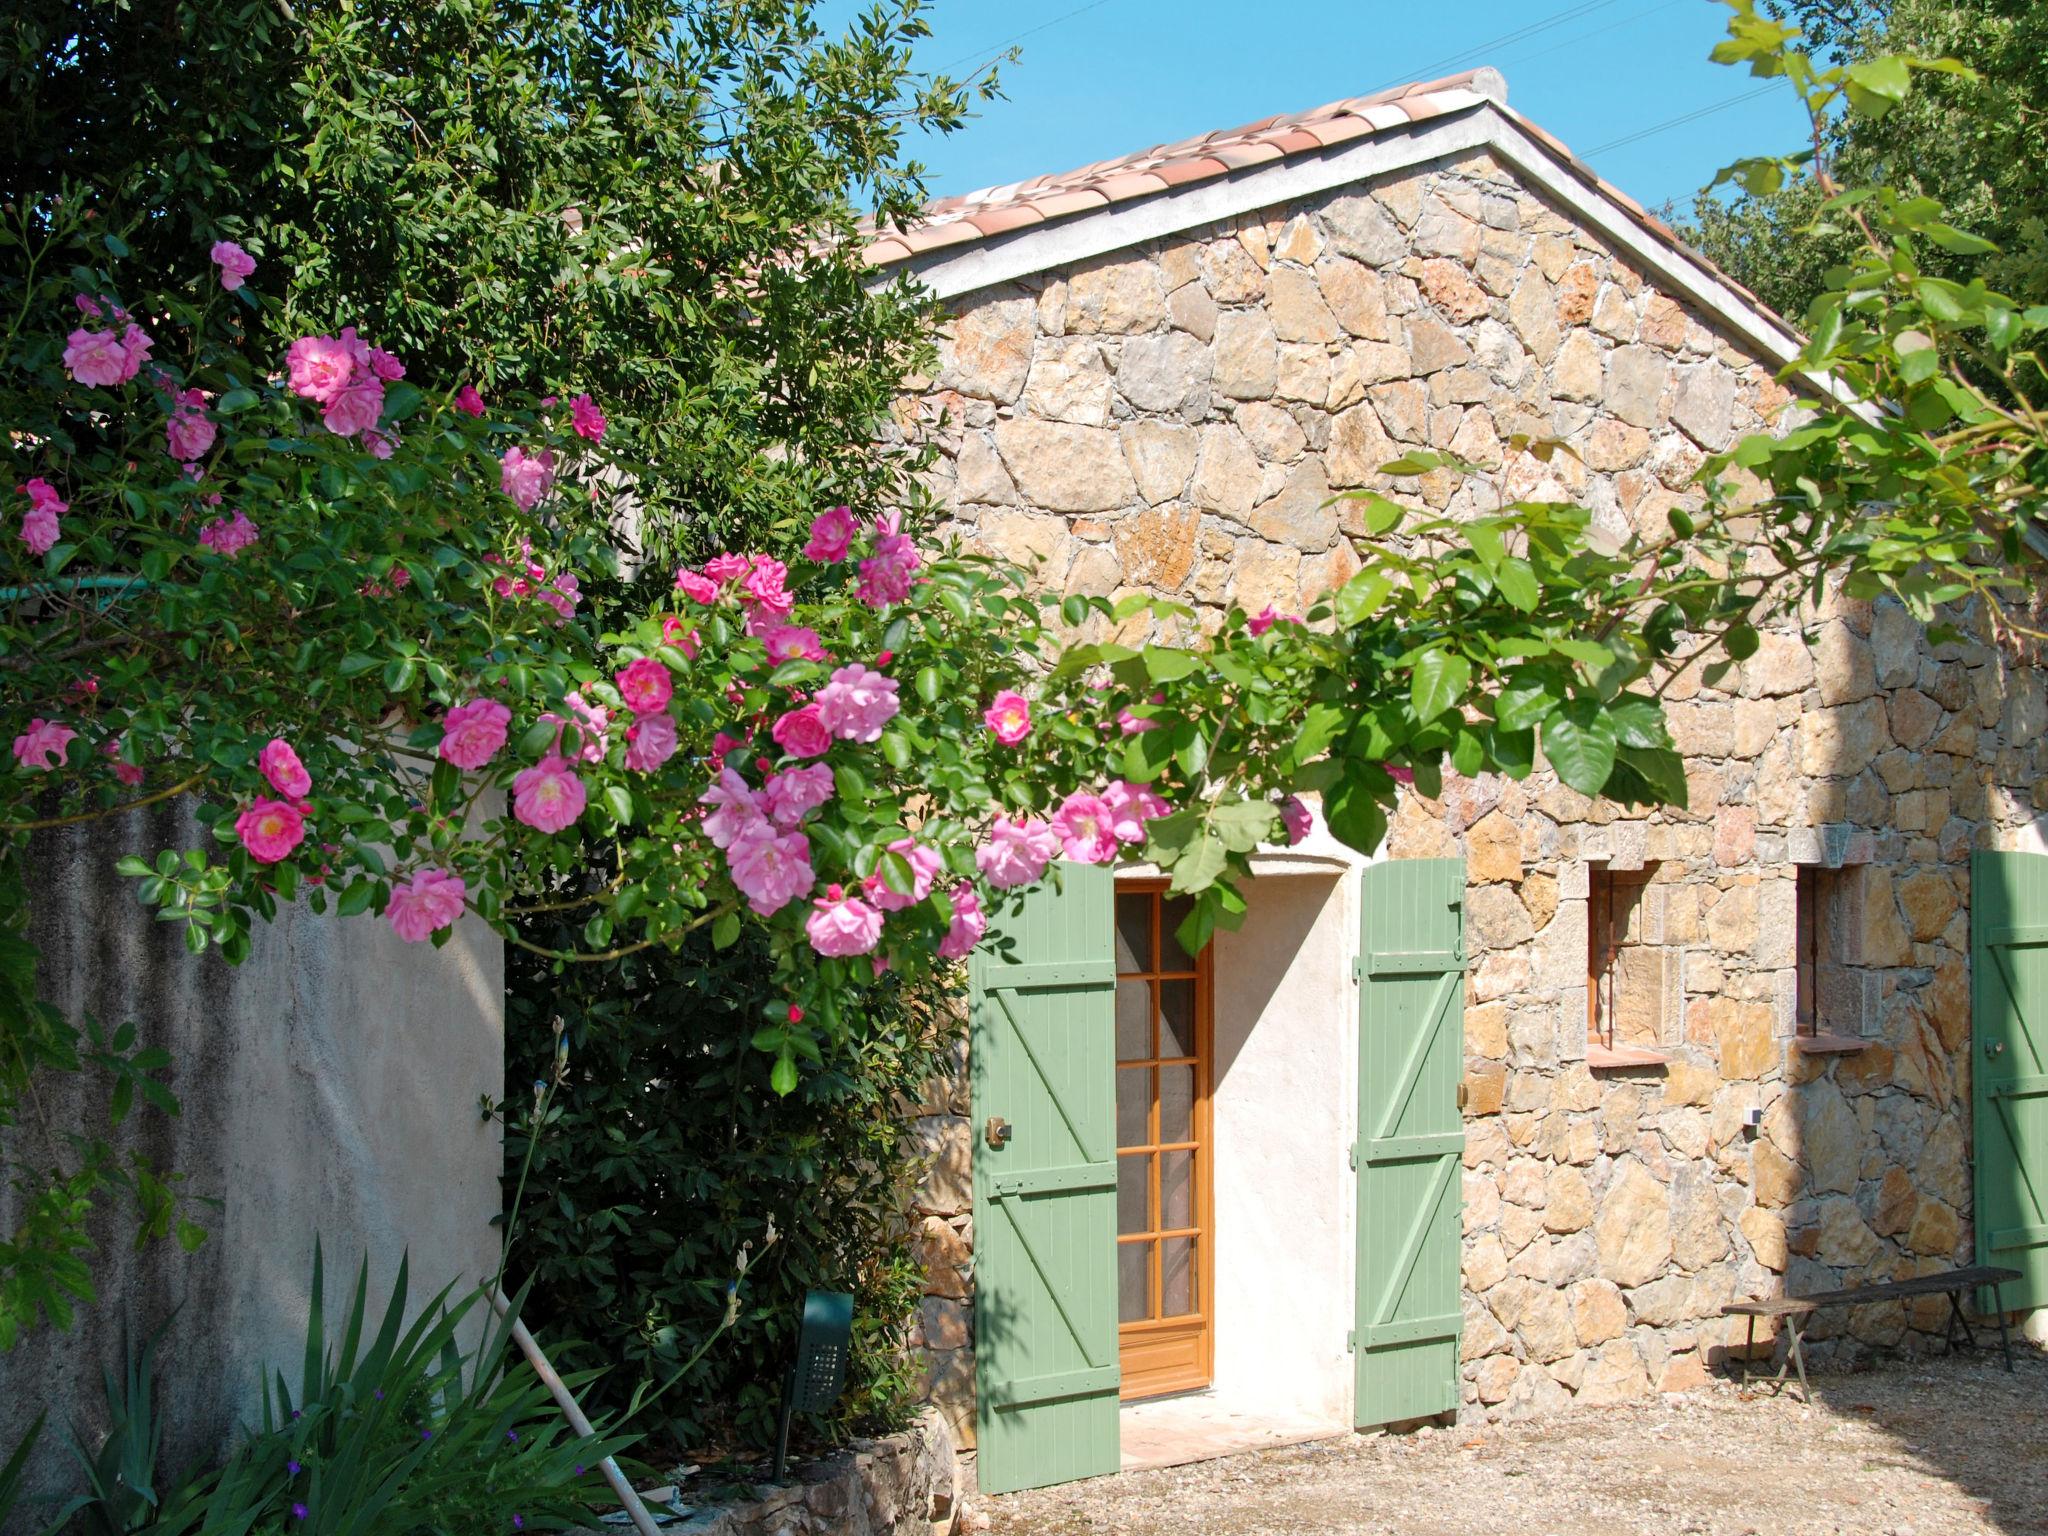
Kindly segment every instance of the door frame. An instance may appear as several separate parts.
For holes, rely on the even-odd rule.
[[[1216,1233],[1214,1191],[1214,945],[1213,941],[1195,959],[1195,1025],[1194,1096],[1191,1112],[1194,1158],[1194,1208],[1196,1313],[1187,1316],[1118,1324],[1118,1351],[1122,1377],[1119,1400],[1125,1403],[1208,1389],[1214,1382]],[[1154,1340],[1172,1340],[1194,1336],[1196,1365],[1192,1368],[1134,1366],[1130,1350]],[[1154,952],[1147,971],[1156,974],[1164,935],[1164,897],[1170,882],[1154,876],[1117,879],[1114,895],[1143,894],[1155,898]],[[1163,1303],[1163,1265],[1148,1271],[1148,1286]],[[1160,1199],[1158,1154],[1155,1150],[1151,1195]],[[1150,1125],[1156,1136],[1158,1099],[1155,1079]],[[1152,1026],[1157,1047],[1156,1002]],[[1119,1058],[1114,1070],[1125,1070]]]

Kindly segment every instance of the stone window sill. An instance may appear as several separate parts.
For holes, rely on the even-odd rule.
[[[1657,1067],[1665,1065],[1672,1059],[1669,1053],[1647,1048],[1627,1046],[1617,1047],[1588,1044],[1585,1061],[1589,1069],[1597,1071],[1619,1069]]]
[[[1794,1051],[1806,1055],[1846,1055],[1862,1052],[1876,1042],[1866,1038],[1826,1033],[1798,1035],[1791,1041]]]

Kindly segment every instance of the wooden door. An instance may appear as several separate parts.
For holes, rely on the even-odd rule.
[[[1213,1223],[1210,1095],[1212,966],[1213,945],[1197,956],[1187,955],[1173,935],[1190,901],[1166,896],[1164,882],[1123,882],[1116,894],[1116,1111],[1118,1152],[1117,1253],[1119,1340],[1124,1400],[1195,1390],[1209,1385],[1213,1368]]]
[[[1457,1092],[1462,1076],[1464,862],[1459,859],[1398,859],[1368,867],[1362,874],[1362,935],[1357,971],[1360,995],[1359,1140],[1354,1151],[1358,1199],[1355,1358],[1355,1422],[1360,1429],[1455,1411],[1459,1401],[1459,1341],[1461,1330],[1461,1170],[1464,1135]]]
[[[2048,1306],[2048,854],[1986,851],[1973,854],[1971,924],[1973,1023],[1972,1087],[1975,1136],[1975,1226],[1977,1262],[2022,1271],[2023,1280],[2005,1285],[2000,1299],[2009,1310]]]
[[[1114,1038],[1111,875],[1108,869],[1062,863],[1053,878],[997,914],[989,937],[970,959],[971,1062],[974,1145],[978,1479],[983,1492],[996,1493],[1114,1472],[1119,1466],[1115,1253],[1116,1161],[1112,1097]]]

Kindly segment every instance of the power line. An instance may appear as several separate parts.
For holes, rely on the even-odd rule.
[[[1110,0],[1089,0],[1089,2],[986,47],[980,48],[938,67],[940,72],[952,69],[960,64],[981,59],[991,60],[1013,44],[1106,4]]]
[[[1698,109],[1646,127],[1581,152],[1581,157],[1588,158],[1648,138],[1729,109],[1777,90],[1778,83],[1773,81],[1762,86],[1718,103]]]
[[[1573,47],[1593,37],[1642,22],[1659,12],[1670,9],[1679,4],[1682,0],[1661,0],[1661,2],[1635,14],[1617,19],[1573,36],[1533,53],[1514,55],[1497,62],[1504,66],[1513,66],[1548,57],[1567,48]]]
[[[1613,4],[1618,0],[1583,0],[1518,29],[1464,48],[1422,65],[1410,67],[1370,88],[1367,94],[1416,80],[1429,78],[1441,69],[1468,61],[1493,49],[1514,44]]]

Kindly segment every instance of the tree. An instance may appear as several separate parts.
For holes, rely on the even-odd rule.
[[[1889,57],[1954,58],[1970,71],[1927,78],[1883,113],[1833,111],[1815,126],[1812,147],[1817,166],[1838,186],[1887,185],[1941,202],[1949,220],[1997,246],[1996,252],[1929,252],[1928,270],[1967,282],[1972,275],[2025,303],[2048,300],[2048,171],[2038,150],[2044,110],[2048,110],[2048,8],[2034,0],[1898,0],[1845,7],[1822,0],[1795,0],[1770,10],[1784,23],[1803,30],[1802,46],[1835,65],[1881,69]],[[1822,216],[1826,192],[1813,177],[1798,177],[1727,201],[1710,188],[1695,200],[1687,235],[1710,258],[1784,314],[1798,318],[1826,287],[1828,269],[1851,259],[1861,241],[1853,224]]]
[[[109,0],[26,0],[10,9],[0,67],[0,203],[32,207],[68,186],[132,244],[141,271],[165,272],[218,239],[234,239],[260,258],[256,288],[275,300],[273,340],[357,325],[433,377],[531,397],[588,390],[604,400],[622,462],[638,475],[639,527],[655,564],[739,542],[786,539],[797,526],[791,508],[846,502],[872,512],[898,492],[901,468],[871,450],[872,428],[927,345],[929,310],[901,281],[870,292],[852,233],[858,213],[904,216],[923,196],[905,134],[959,125],[974,92],[954,81],[911,74],[910,49],[926,33],[925,0],[878,0],[830,35],[813,0],[621,0],[467,0],[359,8],[238,0],[138,7]]]

